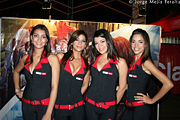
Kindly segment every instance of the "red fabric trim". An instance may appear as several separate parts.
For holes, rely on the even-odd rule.
[[[84,74],[84,68],[86,67],[84,61],[82,57],[81,58],[82,64],[80,69],[79,70],[76,74],[76,75],[79,74]]]
[[[110,59],[109,63],[112,63],[117,64],[118,62],[117,63],[117,59],[118,58],[114,57],[115,61],[112,60],[114,59]]]
[[[41,58],[41,60],[38,64],[34,70],[39,69],[43,68],[42,67],[41,63],[48,63],[48,58],[46,56],[45,58]]]
[[[48,63],[49,61],[48,62],[48,57],[44,57],[46,58],[42,58],[40,62],[41,63]]]
[[[99,55],[96,59],[94,63],[93,62],[92,66],[97,69],[97,65],[98,59],[99,59],[101,55]]]
[[[129,70],[128,68],[129,71],[134,70],[136,65],[141,66],[143,64],[141,62],[143,57],[142,55],[136,62],[131,69],[132,63],[130,65]],[[133,61],[134,61],[136,56],[134,56]]]
[[[41,58],[40,62],[38,64],[35,68],[34,70],[39,69],[43,68],[42,67],[41,63],[48,63],[49,62],[47,57],[43,58]],[[28,56],[25,61],[25,62],[29,62],[29,63],[27,63],[24,67],[29,71],[30,60],[30,57]],[[45,54],[45,53],[46,52],[42,53]]]
[[[25,61],[25,63],[30,62],[30,57],[28,55]]]
[[[69,63],[69,58],[66,63],[66,65],[64,69],[66,71],[72,74],[71,69]]]
[[[90,99],[86,96],[86,98],[85,98],[87,102],[89,102],[91,104],[95,105],[96,107],[100,107],[106,109],[107,109],[111,106],[116,105],[117,101],[115,100],[116,101],[104,102],[95,102],[94,100]]]
[[[39,69],[43,68],[42,67],[41,63],[38,63],[38,64],[35,68],[34,70]]]
[[[84,100],[81,101],[72,105],[59,105],[55,104],[55,109],[69,109],[70,110],[75,108],[76,107],[82,106],[84,104]]]
[[[28,63],[25,65],[24,66],[27,71],[31,71],[29,69],[29,64],[31,63]]]
[[[22,98],[22,101],[29,104],[34,105],[48,105],[49,103],[49,98],[48,98],[41,100],[37,100],[31,101],[27,99]]]
[[[126,100],[126,103],[125,103],[127,107],[135,107],[140,106],[145,104],[145,103],[141,101],[129,102]]]
[[[84,68],[86,67],[84,61],[82,57],[81,56],[81,60],[82,64],[81,67],[77,73],[74,75],[83,74],[84,74]],[[67,63],[64,69],[65,70],[70,73],[72,74],[71,67],[70,69],[69,58],[67,62]]]
[[[109,68],[111,68],[110,63],[112,63],[117,64],[117,60],[115,56],[115,61],[112,60],[114,59],[110,59],[108,63],[106,65],[105,64],[101,70]],[[97,63],[101,55],[99,55],[96,59],[94,63],[94,64],[91,65],[96,68],[98,71],[97,67]]]
[[[62,61],[62,57],[59,61],[60,64]]]

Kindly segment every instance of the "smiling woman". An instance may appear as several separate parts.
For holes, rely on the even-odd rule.
[[[117,50],[115,48],[112,38],[110,34],[107,30],[103,29],[102,29],[95,31],[92,41],[92,45],[91,50],[93,54],[89,57],[92,58],[91,63],[91,83],[89,88],[87,92],[86,101],[87,101],[86,106],[86,112],[87,120],[115,120],[117,104],[119,103],[126,89],[126,79],[128,67],[125,61],[125,59],[119,57]],[[119,86],[117,90],[116,92],[116,89],[117,86]]]
[[[88,53],[87,47],[88,45],[88,41],[86,33],[82,30],[75,30],[77,31],[73,32],[68,43],[68,46],[66,54],[60,53],[57,55],[59,59],[60,65],[60,73],[59,82],[58,95],[55,106],[55,120],[66,120],[70,117],[70,120],[83,120],[85,119],[84,102],[83,95],[85,92],[88,86],[89,80],[89,71],[88,58],[86,57]]]
[[[39,24],[34,27],[33,28],[30,34],[30,49],[28,54],[24,55],[16,67],[14,71],[14,77],[15,92],[17,96],[21,99],[22,99],[22,103],[23,119],[26,120],[43,120],[52,119],[52,114],[57,94],[58,83],[59,73],[59,66],[58,59],[55,55],[51,55],[50,52],[50,41],[49,32],[45,25]],[[23,72],[27,81],[27,83],[24,91],[20,90],[19,79],[20,73],[23,69],[24,68],[25,68]]]
[[[34,48],[39,48],[40,49],[44,47],[47,43],[48,39],[47,38],[44,30],[38,29],[36,30],[35,30],[33,35],[31,36],[32,38],[31,37],[32,41],[32,42],[34,46]]]
[[[128,79],[127,77],[128,84],[128,88],[126,94],[126,103],[127,109],[124,113],[122,117],[122,120],[150,120],[151,116],[151,111],[152,107],[151,104],[153,104],[162,98],[173,86],[173,84],[170,79],[166,76],[160,71],[159,71],[153,63],[151,58],[150,49],[150,39],[148,34],[145,30],[141,29],[135,29],[132,34],[129,41],[130,48],[129,51],[129,60]],[[148,86],[152,80],[151,75],[153,75],[162,83],[162,87],[156,95],[151,98],[150,97],[148,91]]]
[[[134,52],[135,55],[136,53],[137,56],[135,57],[140,58],[140,57],[141,56],[144,51],[145,45],[142,35],[138,34],[135,34],[133,37],[131,47]],[[140,55],[139,57],[138,55],[139,55]]]

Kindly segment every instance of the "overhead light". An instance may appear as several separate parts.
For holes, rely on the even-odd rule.
[[[42,7],[42,9],[51,9],[52,4],[51,1],[52,0],[44,0]]]

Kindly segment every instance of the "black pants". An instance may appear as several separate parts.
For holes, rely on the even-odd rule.
[[[33,105],[23,102],[22,101],[22,106],[23,120],[41,120],[44,114],[46,113],[47,107],[46,105]]]
[[[84,106],[80,106],[78,107],[70,110],[66,109],[55,109],[55,114],[54,119],[57,120],[85,120],[85,111]]]
[[[105,109],[98,107],[97,107],[87,102],[85,105],[86,115],[86,120],[115,120],[116,111],[116,107],[115,105],[108,108],[109,109]]]
[[[144,105],[135,107],[127,107],[127,108],[122,116],[121,120],[150,120],[151,116],[151,114],[152,106],[147,104]]]

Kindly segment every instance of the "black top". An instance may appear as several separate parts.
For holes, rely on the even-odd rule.
[[[142,61],[142,55],[141,58],[139,58],[132,68],[129,68],[128,72],[128,76],[127,80],[128,84],[128,89],[126,93],[127,101],[129,102],[133,102],[135,101],[134,96],[137,96],[137,93],[140,93],[147,94],[147,91],[150,78],[151,75],[147,74],[142,68],[141,59]]]
[[[51,90],[51,80],[52,78],[51,67],[48,61],[48,58],[46,57],[42,58],[38,64],[35,68],[32,74],[30,73],[29,68],[30,62],[30,58],[29,55],[26,59],[24,67],[24,73],[27,83],[24,91],[23,96],[24,99],[33,100],[40,100],[44,99],[49,98]]]
[[[88,98],[93,100],[97,102],[105,102],[112,101],[116,100],[116,88],[118,81],[119,77],[119,73],[117,67],[116,68],[117,60],[113,61],[113,59],[110,59],[108,63],[103,67],[101,71],[98,71],[97,66],[98,59],[99,59],[101,55],[97,57],[96,61],[92,64],[91,69],[91,76],[92,78],[91,83],[89,89],[88,87],[87,96]]]
[[[71,105],[83,100],[82,94],[81,93],[81,89],[84,78],[87,72],[85,64],[83,58],[81,57],[82,64],[81,67],[77,73],[73,76],[71,70],[69,63],[69,59],[65,65],[62,65],[61,63],[60,72],[59,85],[58,90],[58,94],[56,102],[56,104],[63,105]]]

